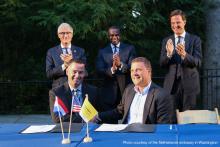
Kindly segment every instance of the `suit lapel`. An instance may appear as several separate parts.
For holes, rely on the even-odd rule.
[[[106,49],[104,54],[103,57],[105,60],[105,62],[106,60],[110,67],[111,66],[112,66],[113,59],[111,58],[113,58],[113,54],[112,49],[110,44],[104,49]]]
[[[121,41],[119,49],[119,55],[120,59],[123,59],[124,55],[123,56],[124,50],[123,52],[124,48],[124,45]]]
[[[131,104],[134,98],[135,94],[135,92],[133,88],[135,87],[131,86],[133,87],[129,90],[132,92],[127,95],[127,99],[125,101],[125,109],[124,107],[125,111],[124,109],[125,112],[122,121],[123,119],[123,123],[126,119],[124,119],[128,117],[128,113],[130,113],[128,111],[130,110]]]
[[[143,119],[144,124],[146,120],[148,115],[149,115],[149,113],[151,106],[154,96],[154,94],[155,88],[153,87],[155,87],[153,83],[152,82],[149,90],[149,91],[147,95],[146,101],[145,102],[144,111],[143,115],[144,113]]]
[[[71,107],[72,99],[72,94],[67,81],[66,83],[65,81],[64,88],[64,95],[66,98],[67,102],[67,106],[69,109],[70,111]]]
[[[185,50],[188,52],[190,51],[187,51],[189,49],[190,39],[190,34],[186,32],[185,41]]]
[[[59,63],[63,63],[63,62],[60,57],[60,56],[63,52],[62,53],[62,49],[60,45],[55,48],[56,55],[55,53],[56,57],[56,61],[57,59]]]
[[[73,45],[71,45],[72,56],[73,55],[74,57],[76,53],[77,55],[77,48]]]
[[[85,97],[86,94],[89,94],[84,92],[87,91],[86,89],[86,85],[84,84],[82,84],[82,98],[81,96],[82,100],[82,104],[83,104]]]

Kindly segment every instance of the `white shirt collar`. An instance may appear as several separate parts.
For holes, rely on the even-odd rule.
[[[135,92],[143,95],[147,93],[148,93],[149,90],[151,85],[151,80],[148,85],[144,87],[143,91],[142,93],[136,85],[134,88]]]
[[[81,84],[76,88],[74,88],[68,83],[69,86],[71,91],[76,90],[77,90],[81,91],[82,89],[82,84]]]
[[[180,35],[178,35],[174,34],[174,37],[177,38],[178,36],[182,36],[180,37],[185,38],[186,32],[185,31]]]
[[[120,46],[120,41],[116,46],[118,49]],[[111,44],[111,48],[114,48],[115,46],[115,44],[114,46],[111,42],[110,46]]]
[[[60,46],[61,44],[61,48],[65,48],[63,44],[61,42]],[[71,48],[71,44],[69,44],[67,48],[71,49],[69,48]]]

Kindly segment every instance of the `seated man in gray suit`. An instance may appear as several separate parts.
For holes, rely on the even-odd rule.
[[[156,124],[171,123],[172,121],[173,108],[172,107],[170,95],[163,89],[158,86],[152,82],[151,78],[152,74],[152,70],[150,62],[146,58],[142,57],[139,57],[132,60],[131,65],[131,77],[133,84],[127,86],[123,94],[122,100],[119,105],[115,109],[108,111],[102,112],[93,118],[93,122],[103,123],[107,122],[111,119],[116,120],[122,119],[122,123],[129,123],[127,124],[135,123],[152,124]]]
[[[89,100],[98,111],[97,106],[97,88],[84,82],[83,83],[84,78],[87,74],[85,67],[85,63],[83,61],[77,60],[71,60],[71,61],[66,71],[66,73],[68,77],[68,81],[63,84],[60,86],[53,89],[49,92],[50,97],[49,99],[51,116],[53,121],[56,123],[60,122],[59,121],[59,114],[54,112],[54,105],[56,97],[59,97],[63,110],[65,110],[66,114],[61,117],[62,121],[69,121],[71,109],[72,99],[74,99],[74,104],[82,106],[85,96],[85,94],[88,94]],[[78,112],[73,110],[72,122],[80,123],[82,120]]]
[[[67,81],[67,78],[65,70],[66,70],[68,63],[71,59],[79,59],[85,62],[86,62],[86,58],[85,54],[84,49],[81,48],[73,45],[71,43],[73,35],[73,28],[67,23],[61,23],[59,26],[57,31],[59,39],[60,39],[60,45],[50,48],[47,53],[46,58],[46,73],[47,77],[53,81],[52,86],[52,88],[54,88],[60,85]]]

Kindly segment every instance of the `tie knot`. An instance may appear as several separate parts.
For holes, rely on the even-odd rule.
[[[117,53],[117,45],[114,45],[113,52],[114,54]]]
[[[64,54],[68,54],[68,48],[62,48],[62,49],[64,53]]]
[[[178,37],[177,44],[181,43],[181,38],[183,37],[179,36]]]
[[[73,95],[77,95],[80,91],[79,89],[73,89],[72,92]]]

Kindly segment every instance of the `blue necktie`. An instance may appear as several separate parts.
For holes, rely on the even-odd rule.
[[[175,59],[177,64],[181,64],[181,59],[180,55],[177,54],[177,51],[175,54]],[[178,36],[178,40],[176,46],[180,43],[181,39],[181,36]]]
[[[118,46],[114,45],[113,54],[117,53],[117,47]]]
[[[176,53],[175,53],[176,67],[176,79],[180,78],[182,74],[180,73],[182,73],[181,70],[182,70],[181,66],[182,60],[180,55]],[[178,40],[176,46],[181,42],[181,36],[178,36]]]
[[[80,94],[80,90],[77,89],[72,91],[73,97],[73,104],[78,105],[82,106],[81,105],[80,96],[79,92]]]

